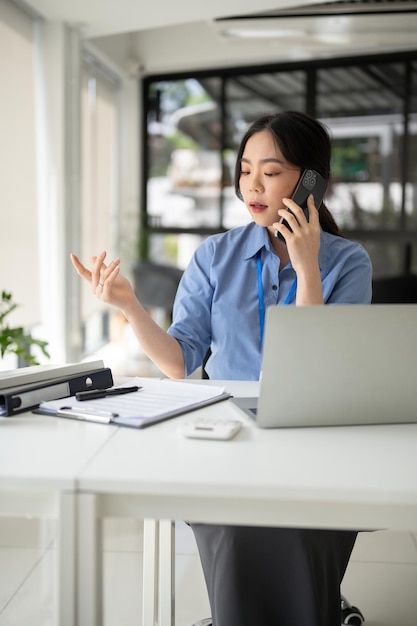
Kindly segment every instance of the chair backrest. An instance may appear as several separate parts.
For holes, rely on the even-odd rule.
[[[179,281],[180,281],[183,271],[175,267],[166,265],[161,265],[143,261],[135,263],[133,267],[134,281],[134,289],[137,296],[145,308],[162,308],[170,312],[172,311],[174,301]]]
[[[410,304],[417,303],[417,276],[412,274],[398,276],[375,278],[373,281],[373,291],[372,304]]]

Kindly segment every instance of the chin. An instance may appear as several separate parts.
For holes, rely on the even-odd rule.
[[[264,227],[268,228],[272,227],[273,221],[265,215],[258,215],[260,214],[254,215],[252,214],[253,221],[258,225]],[[278,220],[273,220],[276,221]]]

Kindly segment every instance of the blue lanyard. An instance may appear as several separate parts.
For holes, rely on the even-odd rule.
[[[265,321],[265,314],[264,295],[262,279],[262,266],[261,251],[259,250],[256,255],[257,273],[258,299],[259,310],[260,332],[260,343],[262,348],[263,341]],[[289,305],[293,299],[296,293],[297,285],[297,279],[296,277],[285,300],[284,305]]]

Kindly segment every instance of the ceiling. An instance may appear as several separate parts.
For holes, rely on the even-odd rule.
[[[192,0],[154,0],[150,3],[140,0],[26,0],[18,0],[23,2],[41,16],[49,20],[66,22],[78,26],[86,39],[91,40],[117,63],[125,67],[134,59],[142,74],[230,65],[243,65],[290,60],[347,56],[417,49],[417,0],[340,0],[336,2],[326,2],[287,0],[258,0],[255,12],[253,0],[211,0],[207,2]]]
[[[132,32],[184,23],[189,23],[209,20],[234,14],[244,14],[253,12],[253,3],[248,0],[210,0],[210,2],[199,2],[195,0],[154,0],[150,2],[142,0],[85,0],[24,0],[26,4],[46,19],[64,21],[81,26],[87,37],[97,37]],[[266,11],[299,4],[291,0],[259,0],[257,6],[258,10]]]

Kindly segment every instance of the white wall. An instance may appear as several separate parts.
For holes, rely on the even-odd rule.
[[[0,75],[3,79],[0,83],[0,105],[1,109],[0,126],[0,231],[1,235],[0,252],[0,291],[12,292],[15,302],[21,305],[12,316],[14,325],[39,323],[40,317],[37,214],[36,146],[35,132],[34,61],[33,57],[32,22],[28,17],[9,3],[0,2]]]
[[[33,23],[31,17],[7,0],[0,0],[0,96],[1,106],[0,133],[2,145],[0,152],[0,230],[2,238],[0,249],[0,289],[12,292],[16,301],[22,305],[9,319],[11,326],[23,325],[48,342],[52,362],[74,361],[81,359],[81,281],[70,264],[69,253],[76,249],[81,237],[80,194],[80,75],[82,43],[78,30],[60,22],[37,20]],[[117,151],[115,162],[118,181],[115,191],[112,219],[112,254],[122,256],[127,273],[137,252],[139,193],[139,116],[138,78],[123,73],[99,53],[101,64],[108,62],[120,79]],[[95,300],[90,291],[88,297]]]

